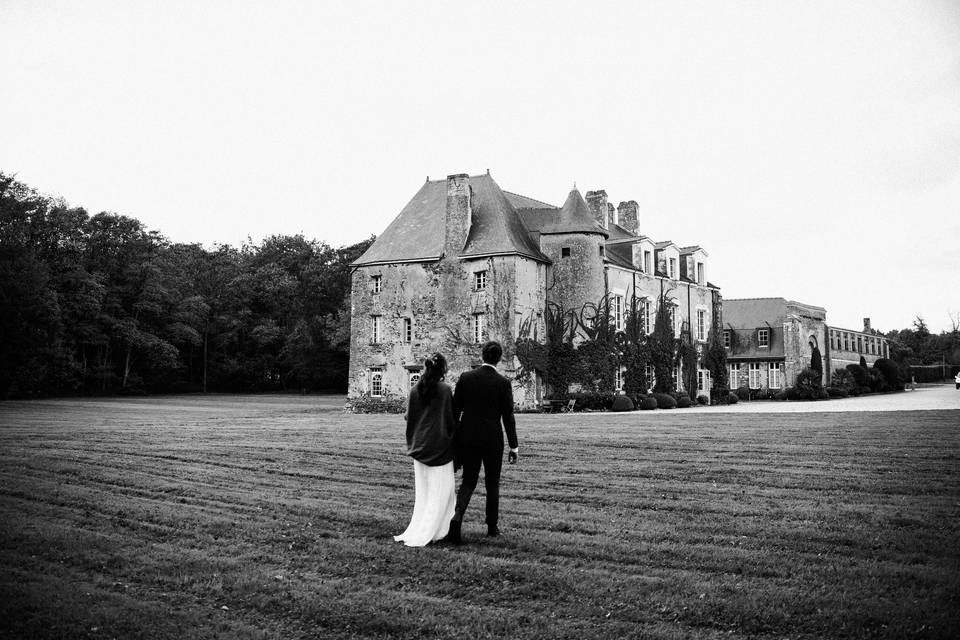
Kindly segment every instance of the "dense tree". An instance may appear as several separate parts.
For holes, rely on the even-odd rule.
[[[133,218],[105,212],[91,217],[83,210],[40,194],[0,172],[0,329],[4,338],[0,343],[0,397],[45,394],[212,390],[344,389],[349,355],[350,264],[371,244],[372,238],[348,247],[336,248],[299,236],[273,236],[256,245],[207,249],[195,244],[172,244]]]

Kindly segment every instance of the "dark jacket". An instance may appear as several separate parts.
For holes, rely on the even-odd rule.
[[[503,434],[505,429],[510,448],[518,448],[517,440],[511,382],[489,366],[482,366],[460,375],[454,394],[453,407],[454,416],[459,420],[457,447],[496,448],[503,448],[504,443]]]
[[[453,401],[450,385],[440,382],[436,393],[426,405],[422,405],[416,387],[410,392],[406,417],[406,437],[408,448],[408,455],[428,466],[440,466],[453,461],[453,440],[456,424],[452,407]]]

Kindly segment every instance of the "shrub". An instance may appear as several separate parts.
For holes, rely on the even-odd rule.
[[[658,404],[656,398],[649,396],[645,396],[640,401],[640,409],[645,410],[650,410],[658,408]]]
[[[797,376],[795,388],[800,399],[819,399],[822,389],[821,372],[808,368],[801,371]]]
[[[786,400],[787,398],[786,390],[781,390],[775,394],[773,398],[773,399],[778,400]]]
[[[611,406],[611,411],[617,412],[624,411],[633,411],[635,407],[631,398],[625,395],[617,395],[614,399]]]
[[[800,399],[798,391],[795,387],[788,387],[783,391],[786,399],[791,401]]]
[[[657,403],[657,407],[661,409],[674,409],[677,405],[677,401],[670,394],[664,393],[653,393],[654,397]]]
[[[700,394],[697,398],[697,403],[701,405],[708,405],[710,401],[710,400],[706,395],[702,394]]]
[[[834,387],[849,389],[855,385],[855,380],[852,373],[846,368],[842,368],[834,371],[831,377],[831,382]]]
[[[904,387],[904,382],[900,375],[900,371],[894,362],[885,358],[880,358],[873,363],[873,368],[880,372],[886,382],[889,390],[902,391]]]
[[[395,396],[373,397],[367,394],[363,394],[347,402],[347,409],[354,413],[365,414],[383,413],[394,414],[403,414],[406,410],[407,399]]]
[[[857,364],[849,364],[846,368],[850,373],[853,378],[854,386],[861,387],[866,386],[867,382],[866,377],[866,369]]]
[[[739,400],[739,399],[738,395],[732,392],[728,394],[727,399],[727,404],[736,404]]]
[[[719,405],[728,404],[728,399],[731,391],[726,387],[715,387],[710,390],[710,403],[712,404]]]
[[[590,392],[579,392],[569,394],[569,399],[576,399],[575,409],[579,410],[602,411],[607,411],[611,410],[614,400],[617,396],[612,393]]]
[[[692,406],[692,402],[689,396],[683,395],[677,401],[677,408],[688,408]]]
[[[830,398],[843,398],[848,397],[849,393],[848,389],[844,387],[840,386],[831,386],[826,389]]]
[[[750,400],[750,390],[747,386],[742,386],[737,389],[735,393],[739,400]]]

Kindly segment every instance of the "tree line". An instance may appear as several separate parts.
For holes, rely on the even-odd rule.
[[[0,398],[52,395],[208,391],[345,390],[349,355],[350,263],[365,251],[374,238],[339,249],[301,235],[269,237],[256,245],[203,247],[198,244],[173,243],[133,218],[112,213],[88,214],[84,209],[38,192],[0,171]]]

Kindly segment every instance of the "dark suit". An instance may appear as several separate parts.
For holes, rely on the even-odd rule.
[[[455,387],[453,403],[454,418],[459,418],[459,426],[455,440],[456,455],[463,467],[463,476],[457,498],[454,520],[461,521],[477,484],[481,465],[483,466],[486,491],[486,522],[488,527],[496,528],[498,520],[499,486],[504,447],[504,429],[511,449],[518,447],[514,414],[512,388],[510,382],[492,367],[485,365],[461,375]]]

